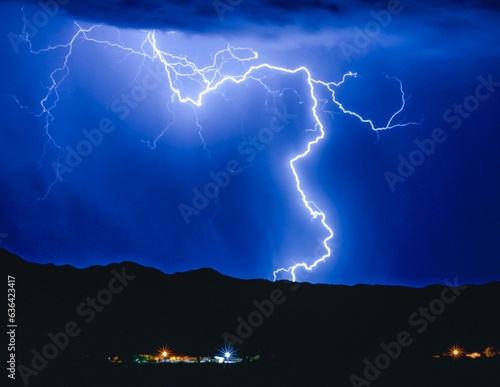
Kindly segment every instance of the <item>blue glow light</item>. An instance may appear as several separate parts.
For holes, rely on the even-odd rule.
[[[45,95],[40,101],[40,110],[34,114],[45,119],[44,131],[47,137],[46,146],[54,146],[60,155],[56,161],[55,176],[45,193],[40,199],[46,199],[55,185],[61,181],[61,160],[65,153],[64,148],[57,143],[51,133],[51,125],[54,119],[54,111],[60,99],[59,89],[70,73],[69,60],[76,48],[76,42],[87,42],[119,50],[127,56],[136,56],[144,62],[160,63],[168,82],[169,90],[172,94],[172,100],[198,108],[202,106],[205,96],[219,92],[223,85],[232,84],[238,85],[247,82],[255,82],[271,92],[267,79],[270,75],[281,74],[303,74],[303,79],[307,87],[311,105],[310,112],[314,125],[314,129],[306,129],[316,134],[314,138],[305,144],[301,152],[289,160],[289,166],[293,174],[296,188],[302,203],[312,220],[318,219],[326,234],[322,239],[323,255],[308,263],[299,258],[298,263],[273,270],[273,279],[277,280],[279,276],[287,275],[292,281],[296,281],[296,271],[300,269],[311,271],[330,257],[332,252],[329,243],[335,234],[327,221],[327,216],[303,189],[300,177],[297,171],[297,164],[311,153],[317,144],[325,138],[325,125],[321,118],[322,107],[319,101],[319,93],[327,91],[331,96],[331,102],[344,113],[355,117],[361,122],[366,124],[374,131],[378,131],[418,124],[418,122],[394,123],[395,119],[403,110],[406,102],[402,82],[397,78],[390,78],[398,83],[401,96],[401,104],[384,125],[376,126],[372,120],[363,117],[359,114],[344,107],[342,103],[336,99],[335,90],[349,78],[356,77],[357,73],[347,72],[339,82],[325,81],[313,77],[309,69],[304,66],[289,68],[274,65],[266,62],[259,63],[259,54],[251,48],[229,46],[213,54],[211,63],[202,67],[182,56],[174,55],[160,47],[157,31],[143,31],[140,46],[135,48],[122,42],[118,33],[113,41],[101,38],[97,32],[106,27],[93,25],[87,28],[76,22],[76,31],[67,43],[59,44],[35,50],[29,36],[23,36],[28,41],[31,52],[36,55],[53,51],[55,55],[63,55],[63,63],[50,73],[50,82]],[[149,145],[154,150],[158,141],[168,129],[168,125]],[[227,360],[232,356],[230,351],[224,351],[224,356]],[[199,136],[202,141],[201,125],[196,121],[199,128]],[[25,107],[15,98],[21,108]]]
[[[240,360],[240,359],[236,357],[237,351],[229,344],[225,344],[224,346],[219,349],[219,355],[214,357],[220,361],[218,362],[231,363],[236,362]]]

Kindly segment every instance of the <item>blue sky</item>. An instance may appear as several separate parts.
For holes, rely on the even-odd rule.
[[[315,80],[337,83],[348,70],[358,73],[335,89],[335,99],[381,128],[402,103],[397,77],[402,83],[407,106],[392,123],[421,123],[377,132],[354,116],[342,113],[325,87],[314,88],[326,136],[297,167],[305,193],[322,210],[335,234],[329,242],[333,255],[311,272],[297,270],[297,280],[343,284],[374,283],[420,286],[458,277],[460,282],[481,283],[497,279],[500,271],[498,238],[500,219],[497,149],[499,116],[499,12],[494,2],[306,2],[263,1],[259,3],[231,2],[176,4],[168,2],[119,3],[64,1],[2,3],[2,71],[0,95],[5,116],[0,147],[2,192],[0,231],[5,237],[0,245],[32,261],[83,266],[129,260],[170,272],[209,267],[238,278],[272,278],[273,270],[302,262],[312,263],[325,252],[320,246],[328,231],[303,206],[288,162],[318,134],[311,112],[312,102],[305,72],[286,74],[273,70],[257,71],[254,78],[239,84],[226,84],[204,97],[201,106],[181,102],[171,89],[163,64],[146,56],[153,54],[147,32],[155,28],[158,48],[173,55],[169,63],[190,61],[200,69],[213,63],[215,53],[229,46],[247,48],[220,53],[218,66],[222,64],[222,76],[242,74],[251,65],[264,63],[289,69],[305,66]],[[198,77],[172,79],[182,98],[193,97],[201,91]],[[80,27],[92,30],[76,37],[65,69],[69,46],[45,50],[71,41]],[[50,94],[51,73],[59,68],[53,75],[58,87]],[[196,199],[197,192],[214,193],[212,197]],[[171,68],[179,72],[187,68],[178,65]]]

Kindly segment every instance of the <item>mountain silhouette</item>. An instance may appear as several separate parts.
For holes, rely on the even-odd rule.
[[[7,274],[15,278],[15,338],[16,382],[20,385],[42,386],[137,386],[162,385],[187,386],[205,385],[260,386],[446,386],[494,386],[500,379],[500,356],[452,359],[441,355],[455,344],[470,352],[482,353],[487,347],[500,348],[500,283],[465,285],[450,277],[448,283],[421,288],[363,285],[350,286],[234,279],[207,268],[180,273],[169,274],[131,262],[77,269],[73,267],[31,263],[5,250],[0,250],[1,258]],[[259,361],[236,364],[132,364],[134,354],[153,354],[166,344],[174,353],[200,357],[216,355],[225,344],[232,344],[241,358],[252,356]],[[108,362],[116,356],[123,361],[119,364]]]

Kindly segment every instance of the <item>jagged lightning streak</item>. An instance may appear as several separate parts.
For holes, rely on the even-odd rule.
[[[68,49],[63,58],[62,65],[53,70],[49,75],[50,83],[47,87],[47,91],[45,95],[39,103],[41,108],[39,113],[33,112],[19,102],[18,97],[12,96],[21,109],[24,109],[36,117],[44,117],[44,129],[47,139],[44,145],[43,152],[39,160],[39,168],[41,168],[42,162],[47,152],[48,145],[51,144],[59,150],[61,154],[56,161],[57,166],[64,154],[64,150],[51,135],[50,128],[51,124],[54,120],[53,111],[56,107],[60,98],[58,89],[70,73],[68,63],[73,51],[73,45],[77,38],[92,31],[97,26],[93,26],[88,29],[84,29],[75,23],[78,27],[78,31],[73,36],[68,43],[51,46],[34,51],[33,46],[26,28],[26,24],[23,26],[21,37],[29,44],[30,52],[36,55],[47,52],[62,49]],[[59,168],[56,168],[56,176],[48,188],[44,196],[36,199],[43,200],[47,198],[52,188],[60,179]],[[24,8],[22,8],[23,20],[26,22],[27,20],[24,13]]]
[[[68,43],[49,47],[37,51],[33,50],[29,36],[24,36],[30,44],[30,51],[35,54],[63,48],[68,50],[64,58],[64,63],[50,74],[51,83],[47,95],[41,100],[42,112],[46,117],[45,131],[51,142],[62,150],[52,137],[49,128],[54,118],[52,112],[59,99],[58,88],[69,74],[68,62],[73,50],[73,45],[78,37],[87,41],[120,49],[130,55],[139,55],[152,61],[159,60],[162,65],[168,80],[169,89],[173,93],[172,102],[174,98],[181,103],[188,103],[195,107],[200,107],[206,94],[220,92],[221,87],[228,83],[239,84],[251,80],[259,82],[268,92],[272,92],[265,82],[265,75],[258,74],[273,72],[291,74],[304,73],[312,103],[310,111],[314,122],[314,129],[305,129],[317,133],[316,137],[307,143],[303,151],[294,157],[289,162],[297,190],[304,206],[313,220],[318,218],[328,235],[321,242],[325,253],[311,263],[303,262],[297,263],[287,268],[279,268],[272,273],[275,281],[280,273],[286,273],[291,277],[292,281],[296,281],[296,270],[300,268],[310,271],[331,256],[331,250],[329,243],[334,234],[332,228],[328,225],[326,214],[310,199],[303,189],[296,166],[299,161],[307,157],[315,145],[325,138],[325,127],[320,117],[317,87],[326,88],[331,94],[331,101],[344,113],[354,116],[362,122],[370,125],[372,130],[377,131],[417,124],[416,122],[400,123],[393,123],[396,116],[404,110],[406,101],[401,80],[391,77],[399,83],[401,98],[401,105],[384,126],[378,127],[370,120],[344,107],[335,97],[335,89],[345,82],[347,78],[358,76],[350,72],[344,75],[339,83],[314,79],[307,67],[303,66],[291,69],[266,63],[252,64],[258,57],[258,53],[252,49],[228,46],[214,54],[212,63],[199,69],[195,63],[189,61],[184,57],[173,55],[160,49],[155,31],[146,31],[139,50],[126,46],[119,39],[118,43],[92,37],[91,32],[99,26],[83,28],[76,22],[78,30]],[[182,83],[184,79],[192,81],[200,87],[201,91],[193,96],[183,95]],[[243,72],[235,75],[224,73],[224,64],[234,61],[242,65]],[[158,140],[172,124],[171,124],[154,139],[152,146],[148,141],[149,146],[154,149]],[[197,119],[198,133],[205,146],[204,140],[201,134],[201,127]],[[59,176],[50,186],[45,196],[49,194],[52,187],[57,181]],[[46,105],[50,97],[55,98],[51,105]],[[63,74],[59,80],[55,79],[58,73]]]
[[[347,77],[356,77],[358,74],[350,72],[344,75],[341,81],[337,83],[333,82],[327,83],[320,80],[315,80],[311,78],[310,74],[306,69],[309,78],[307,78],[310,88],[311,97],[313,101],[312,114],[320,133],[316,138],[308,143],[305,151],[291,159],[289,163],[295,179],[296,187],[301,197],[303,203],[313,219],[319,217],[322,225],[329,234],[323,239],[322,244],[325,250],[324,254],[309,264],[305,262],[297,263],[287,268],[279,268],[273,272],[273,279],[276,280],[279,273],[288,273],[291,277],[292,281],[296,282],[296,270],[300,268],[310,271],[331,256],[331,249],[327,243],[334,237],[333,231],[326,221],[326,215],[314,202],[309,200],[301,187],[300,179],[295,166],[296,162],[304,158],[310,153],[313,146],[323,139],[325,135],[324,126],[319,117],[317,112],[318,104],[318,100],[314,92],[314,84],[325,86],[331,92],[332,98],[332,102],[338,106],[343,113],[349,114],[354,116],[364,123],[368,123],[373,131],[377,131],[391,129],[397,127],[420,124],[417,122],[413,122],[394,124],[392,122],[397,115],[404,110],[406,101],[403,89],[402,82],[397,78],[391,78],[398,81],[401,94],[401,106],[390,118],[384,127],[376,127],[372,121],[368,119],[364,119],[361,115],[352,111],[345,109],[343,105],[335,99],[335,91],[332,87],[337,87],[344,83]]]

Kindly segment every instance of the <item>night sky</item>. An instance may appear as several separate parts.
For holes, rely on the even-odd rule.
[[[459,283],[482,283],[500,279],[500,165],[497,151],[500,140],[500,7],[496,1],[277,1],[110,1],[51,0],[2,3],[0,97],[4,122],[0,129],[0,176],[1,186],[0,228],[1,246],[33,262],[87,266],[129,260],[170,273],[208,266],[233,277],[273,279],[273,270],[302,262],[311,263],[326,252],[320,245],[328,233],[318,218],[312,220],[297,191],[289,160],[302,152],[319,133],[312,114],[313,103],[305,71],[290,74],[263,68],[239,84],[228,82],[204,96],[200,107],[180,101],[170,88],[168,76],[146,38],[154,28],[157,45],[170,54],[169,63],[194,63],[199,70],[215,63],[222,70],[206,72],[208,77],[240,76],[251,66],[265,63],[289,69],[306,67],[314,80],[338,83],[349,70],[358,74],[334,88],[336,101],[381,128],[401,106],[400,79],[404,89],[405,109],[392,120],[392,124],[411,124],[377,132],[353,115],[342,113],[326,86],[314,85],[318,114],[326,135],[296,166],[304,192],[324,214],[335,235],[328,243],[333,255],[312,271],[296,270],[297,280],[349,285],[359,283],[422,286],[456,278]],[[187,74],[193,69],[179,64],[171,66],[171,80],[181,98],[195,98],[204,89],[199,75],[173,77],[173,70]],[[89,33],[76,35],[79,28],[88,29],[97,24]]]

